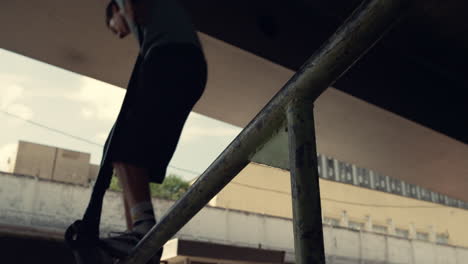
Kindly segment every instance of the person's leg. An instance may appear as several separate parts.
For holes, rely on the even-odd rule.
[[[132,228],[132,222],[130,213],[130,209],[126,198],[126,196],[122,191],[122,197],[124,208],[124,212],[127,229],[129,232]],[[121,182],[121,179],[118,180]]]
[[[109,253],[114,257],[119,259],[128,255],[131,250],[140,240],[156,223],[152,204],[149,186],[149,178],[148,169],[136,166],[126,162],[119,162],[113,161],[114,170],[118,178],[123,191],[123,195],[125,214],[127,225],[127,232],[117,232],[111,233],[110,237],[101,240],[103,249]],[[158,263],[162,254],[162,248],[152,259],[149,263]]]
[[[124,194],[132,220],[133,231],[140,230],[135,236],[135,232],[126,233],[104,240],[104,245],[118,257],[123,256],[133,248],[142,236],[137,234],[144,234],[155,224],[154,215],[146,214],[153,211],[149,189],[149,181],[161,183],[165,175],[165,170],[175,150],[182,128],[189,113],[203,91],[206,80],[206,66],[201,51],[194,47],[176,45],[170,47],[158,48],[147,54],[140,65],[138,78],[131,78],[139,82],[134,81],[127,91],[129,102],[124,112],[120,129],[114,139],[117,144],[113,148],[112,157],[114,168],[121,179]],[[157,262],[162,252],[162,248],[153,259]]]
[[[148,169],[138,167],[128,163],[120,162],[114,162],[113,164],[114,168],[122,186],[125,206],[125,212],[127,220],[127,226],[130,230],[143,235],[156,223],[152,204],[149,186],[149,178]]]
[[[154,217],[150,194],[149,185],[150,179],[159,183],[158,179],[164,179],[165,169],[174,152],[184,124],[193,106],[202,94],[206,80],[206,66],[201,51],[195,47],[184,45],[176,45],[169,47],[165,47],[161,50],[155,49],[144,57],[139,68],[139,75],[132,88],[136,88],[133,94],[133,105],[131,112],[127,114],[128,120],[125,141],[133,144],[124,144],[127,148],[121,150],[121,162],[114,162],[114,167],[121,180],[124,193],[128,206],[126,214],[131,216],[132,229],[145,233],[156,223]],[[160,125],[164,123],[164,130]],[[151,122],[156,119],[160,122]]]
[[[127,228],[127,231],[130,231],[132,228],[132,222],[130,213],[130,209],[127,201],[125,193],[124,193],[122,189],[122,202],[124,207],[124,215]],[[117,169],[114,168],[115,167],[113,164],[113,169],[114,175],[116,175],[118,179],[118,184],[120,188],[123,189],[123,185],[122,182],[124,179],[119,178],[119,173],[118,175]]]

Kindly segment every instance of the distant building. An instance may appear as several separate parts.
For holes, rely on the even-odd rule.
[[[19,140],[17,148],[10,156],[8,162],[8,172],[21,175],[26,175],[35,177],[46,180],[83,185],[87,185],[96,179],[99,169],[98,165],[90,164],[90,154],[49,146]]]
[[[468,247],[468,230],[466,226],[468,219],[468,208],[466,203],[426,189],[364,169],[323,156],[319,156],[320,183],[322,203],[322,215],[324,225],[340,228],[347,228],[359,231],[383,234],[406,239],[463,247]],[[210,201],[209,205],[218,207],[292,219],[291,189],[289,172],[277,168],[251,163],[228,185],[216,196]]]

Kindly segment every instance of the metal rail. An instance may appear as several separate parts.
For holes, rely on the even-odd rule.
[[[296,263],[310,263],[325,264],[325,258],[322,223],[318,167],[314,124],[313,105],[314,101],[293,100],[288,107],[287,111],[289,152],[290,169],[291,179],[291,189],[293,216],[294,246]]]
[[[152,228],[134,249],[128,257],[119,262],[120,264],[145,263],[221,190],[249,163],[249,159],[269,140],[284,123],[286,119],[286,109],[291,102],[297,99],[314,102],[323,91],[332,84],[344,73],[369,49],[374,45],[395,22],[410,1],[406,0],[364,0],[340,28],[300,69],[271,100],[197,180],[180,200],[176,202],[156,226]],[[296,248],[296,263],[324,263],[323,240],[317,235],[315,243],[307,243]],[[299,200],[299,203],[309,202],[319,206],[310,207],[311,214],[319,214],[320,203],[318,185],[310,186],[316,194]],[[314,217],[311,228],[322,230],[321,222]],[[314,248],[311,254],[320,254],[310,259],[302,257],[310,248]],[[315,154],[315,139],[313,151],[309,153],[312,158]],[[305,184],[300,181],[296,181],[297,184]],[[315,172],[311,177],[318,177]]]

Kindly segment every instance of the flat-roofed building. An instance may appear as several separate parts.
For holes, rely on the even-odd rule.
[[[24,141],[19,141],[16,150],[8,157],[9,161],[9,172],[11,173],[36,177],[40,179],[83,185],[88,185],[90,181],[95,180],[99,169],[98,165],[90,164],[90,154],[71,150]]]

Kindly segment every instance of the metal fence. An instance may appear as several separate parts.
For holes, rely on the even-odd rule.
[[[412,1],[402,0],[364,0],[339,29],[297,72],[197,180],[188,191],[163,217],[138,244],[127,258],[118,263],[124,264],[135,263],[145,263],[221,190],[247,165],[254,154],[262,146],[287,122],[289,137],[289,149],[292,192],[296,264],[325,263],[321,215],[320,194],[318,182],[317,159],[313,113],[313,104],[320,94],[336,81],[344,73],[369,49],[373,46],[398,19]],[[313,34],[313,32],[304,32],[304,34]]]

